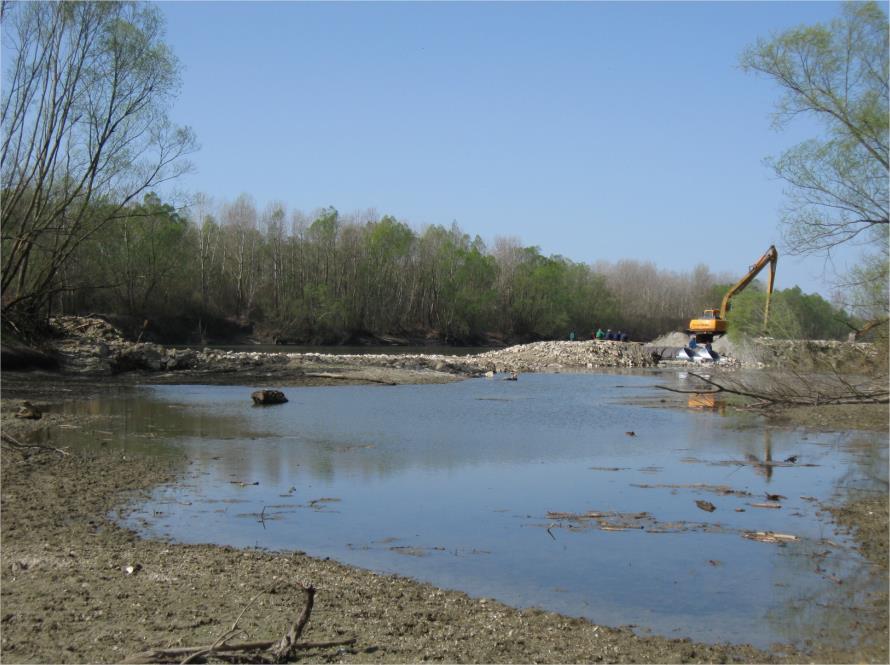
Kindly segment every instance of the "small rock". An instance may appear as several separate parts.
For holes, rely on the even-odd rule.
[[[286,403],[288,400],[283,392],[274,390],[259,390],[252,393],[251,397],[255,405],[270,405]]]

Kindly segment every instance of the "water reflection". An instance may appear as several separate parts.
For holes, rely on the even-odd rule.
[[[714,393],[694,393],[689,395],[687,403],[688,408],[713,410],[722,416],[726,416],[726,401],[723,399],[718,399]]]
[[[115,416],[110,445],[139,445],[146,438],[176,442],[192,460],[181,485],[163,487],[131,517],[131,525],[176,540],[300,550],[376,570],[396,572],[521,606],[536,605],[614,625],[632,624],[704,640],[750,641],[765,647],[776,640],[801,642],[825,616],[808,607],[807,613],[793,612],[803,599],[828,598],[836,583],[809,564],[825,538],[841,545],[822,557],[821,569],[846,573],[863,563],[819,511],[817,500],[831,499],[840,483],[855,483],[886,466],[886,453],[856,455],[853,436],[770,429],[751,421],[715,417],[712,409],[648,409],[638,404],[652,392],[652,375],[528,375],[515,382],[477,380],[434,386],[288,388],[289,404],[263,409],[251,408],[249,387],[162,386],[88,405],[88,411]],[[743,539],[749,531],[771,531],[796,535],[800,539],[780,546]],[[557,514],[610,516],[605,529],[600,522],[554,518]],[[759,508],[768,494],[783,496],[780,509]],[[887,445],[865,435],[868,451]],[[638,515],[629,529],[615,518]],[[706,513],[697,502],[709,502],[715,510]],[[97,434],[82,431],[84,442]]]

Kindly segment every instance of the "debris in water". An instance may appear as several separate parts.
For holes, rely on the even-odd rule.
[[[232,484],[239,485],[240,487],[253,486],[259,486],[259,481],[249,482],[237,480],[233,480],[229,483]]]
[[[716,506],[714,504],[704,500],[696,500],[695,502],[698,508],[704,511],[709,512],[713,512],[716,510]]]
[[[781,504],[773,503],[750,503],[749,506],[757,508],[776,509],[780,509],[782,508]]]
[[[787,497],[779,494],[775,494],[765,493],[765,495],[768,501],[772,501],[774,502],[779,501],[785,499],[787,499]]]
[[[737,490],[725,485],[713,485],[701,483],[685,484],[640,484],[632,483],[631,486],[641,488],[661,488],[684,489],[691,489],[702,490],[715,493],[722,495],[745,496],[751,496],[751,493],[743,490]]]
[[[778,543],[791,542],[799,540],[798,536],[767,531],[758,531],[754,532],[744,532],[742,535],[744,538],[768,543]]]
[[[636,433],[633,431],[627,431],[624,433],[628,436],[632,436],[630,437],[636,436]]]

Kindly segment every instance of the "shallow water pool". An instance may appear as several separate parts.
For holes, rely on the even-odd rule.
[[[709,641],[749,642],[762,647],[778,642],[799,644],[818,635],[838,641],[855,639],[833,609],[844,577],[843,603],[854,603],[878,582],[847,540],[836,533],[818,505],[853,487],[868,491],[871,478],[887,478],[886,437],[859,433],[828,434],[768,428],[755,418],[722,417],[714,410],[659,408],[654,384],[673,380],[672,374],[525,374],[516,382],[480,379],[442,385],[287,388],[289,404],[262,408],[251,406],[249,387],[157,386],[69,408],[116,415],[112,431],[78,433],[111,445],[155,447],[160,440],[183,447],[191,462],[179,484],[159,487],[150,500],[125,512],[124,523],[150,536],[189,542],[301,551],[370,569],[396,573],[523,607],[536,606],[610,625],[635,625],[637,630]],[[796,538],[774,544],[747,539],[751,532],[776,532]]]

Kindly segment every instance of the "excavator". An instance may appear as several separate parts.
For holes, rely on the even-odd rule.
[[[749,285],[768,264],[770,268],[766,294],[766,301],[764,313],[764,329],[768,322],[770,301],[773,290],[778,254],[776,248],[771,245],[755,264],[750,267],[747,274],[729,289],[723,298],[720,309],[706,309],[702,318],[692,319],[686,332],[691,335],[695,335],[696,342],[702,344],[709,344],[718,336],[725,334],[727,330],[726,315],[730,307],[730,300]]]

